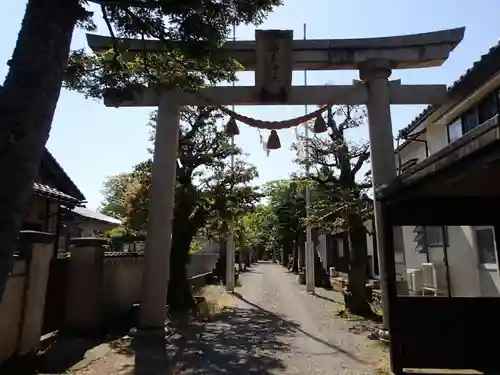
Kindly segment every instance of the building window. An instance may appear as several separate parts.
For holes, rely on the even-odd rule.
[[[414,242],[416,242],[416,251],[420,253],[427,253],[429,247],[442,247],[447,245],[447,232],[446,227],[438,226],[416,226],[413,231],[415,234]]]
[[[491,227],[475,227],[475,231],[477,247],[478,255],[480,264],[494,265],[496,267],[497,262],[495,238],[493,228]]]
[[[449,142],[450,143],[458,139],[463,136],[462,123],[461,118],[459,118],[447,126],[448,143]]]
[[[477,107],[474,107],[468,111],[462,116],[463,132],[465,134],[472,130],[479,125],[479,122],[477,114]]]
[[[446,227],[438,226],[427,226],[426,229],[425,233],[426,237],[426,245],[429,247],[441,247],[446,245]]]
[[[498,113],[497,102],[497,93],[492,93],[494,94],[491,94],[481,102],[478,106],[478,111],[479,123],[482,123],[488,120],[494,116]]]

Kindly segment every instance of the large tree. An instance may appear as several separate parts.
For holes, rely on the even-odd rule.
[[[124,198],[133,181],[130,173],[122,173],[115,176],[110,176],[104,181],[102,193],[103,197],[99,211],[106,215],[119,219],[123,219],[126,213],[126,208]]]
[[[363,125],[366,120],[366,114],[364,108],[349,106],[340,106],[328,111],[325,119],[328,129],[327,135],[315,134],[306,138],[304,134],[298,136],[298,140],[293,146],[298,155],[297,162],[305,170],[310,169],[303,177],[313,182],[313,206],[310,220],[312,225],[323,231],[328,230],[335,233],[339,230],[347,230],[349,241],[349,262],[348,285],[345,295],[346,308],[352,313],[364,316],[372,316],[372,311],[369,304],[369,294],[366,287],[367,269],[366,229],[364,222],[373,215],[365,192],[372,186],[366,174],[362,176],[362,168],[370,159],[368,142],[350,140],[349,131]]]
[[[220,220],[226,221],[246,210],[260,197],[256,189],[248,184],[257,176],[256,168],[242,161],[237,160],[233,168],[228,167],[228,158],[232,155],[241,155],[241,150],[230,143],[230,138],[220,126],[221,113],[213,108],[195,108],[185,107],[181,114],[180,139],[178,153],[177,180],[176,186],[169,288],[167,302],[172,310],[185,310],[192,306],[193,301],[186,273],[186,266],[189,260],[189,252],[194,237],[209,223]],[[131,176],[131,182],[124,196],[126,208],[125,222],[127,227],[138,233],[145,233],[147,228],[152,162],[149,160],[136,166]],[[155,114],[150,125],[154,127]]]
[[[68,87],[94,97],[100,97],[111,89],[116,94],[122,94],[130,89],[156,84],[196,89],[200,84],[234,78],[234,70],[238,67],[231,61],[221,61],[215,58],[215,54],[229,34],[230,26],[245,23],[259,23],[274,6],[281,5],[282,0],[226,0],[28,0],[25,14],[9,66],[9,71],[0,90],[0,167],[4,176],[0,185],[0,297],[5,287],[18,231],[21,227],[31,190],[49,134],[54,113],[64,78]],[[126,46],[115,41],[112,50],[99,56],[87,56],[83,50],[73,52],[68,66],[72,34],[77,24],[89,30],[95,29],[91,3],[98,7],[111,36],[153,38],[163,40],[167,53],[144,56],[127,63],[123,58]],[[183,43],[173,45],[168,39],[179,40]],[[191,71],[195,64],[199,71]]]

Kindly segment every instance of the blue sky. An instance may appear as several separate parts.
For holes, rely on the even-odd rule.
[[[285,6],[276,9],[259,28],[278,29],[293,29],[296,40],[303,38],[303,23],[307,24],[308,39],[348,38],[385,36],[426,32],[463,26],[467,27],[464,40],[443,67],[419,70],[394,71],[391,78],[400,79],[407,84],[430,83],[452,83],[491,47],[497,43],[500,37],[500,24],[498,20],[500,5],[499,0],[386,0],[382,1],[366,0],[285,0]],[[147,158],[148,132],[146,125],[151,108],[105,108],[103,104],[92,100],[87,100],[77,93],[63,92],[58,103],[48,147],[66,171],[87,197],[89,208],[96,209],[101,200],[102,183],[106,177],[131,170],[133,165]],[[258,167],[260,174],[258,183],[286,177],[297,168],[293,164],[294,154],[288,149],[295,138],[294,130],[280,131],[282,149],[272,152],[268,158],[260,145],[257,131],[240,124],[241,133],[235,140],[249,155],[247,160]],[[7,72],[6,63],[11,56],[20,26],[26,1],[1,1],[0,8],[0,77],[4,77]],[[255,118],[270,120],[288,119],[304,113],[304,107],[269,107],[239,107],[236,111]],[[350,84],[352,79],[358,79],[357,72],[332,72],[308,72],[308,84]],[[394,132],[408,124],[423,107],[419,106],[392,106],[392,115]],[[254,28],[250,26],[237,28],[237,39],[254,39]],[[73,39],[73,48],[79,48],[86,46],[84,31],[76,30]],[[241,78],[240,84],[248,85],[253,83],[253,78],[245,73]],[[303,84],[303,72],[295,72],[294,85]],[[366,137],[366,129],[360,129],[353,137]],[[100,21],[98,32],[105,33],[105,29]]]

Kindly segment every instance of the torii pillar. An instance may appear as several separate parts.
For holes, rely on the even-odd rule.
[[[159,99],[157,125],[155,131],[154,155],[153,160],[148,223],[148,234],[146,238],[146,248],[145,263],[143,273],[139,320],[139,327],[144,330],[162,330],[165,325],[167,292],[170,273],[170,259],[172,239],[173,210],[176,181],[177,155],[180,126],[180,105],[175,92],[164,90]]]

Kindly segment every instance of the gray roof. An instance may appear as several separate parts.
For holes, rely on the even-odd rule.
[[[45,185],[40,183],[34,182],[33,185],[33,192],[40,195],[57,199],[73,203],[77,203],[80,202],[78,198],[73,197],[58,190],[47,185]]]
[[[474,63],[472,67],[467,70],[462,76],[450,86],[448,88],[448,96],[458,95],[463,96],[471,92],[486,81],[499,70],[498,65],[500,58],[500,41],[498,44],[490,48],[487,54],[482,55],[480,59]],[[408,125],[400,131],[400,137],[408,135],[424,121],[428,118],[430,114],[440,106],[430,105],[425,109]]]
[[[83,217],[107,223],[120,225],[121,221],[118,219],[108,216],[105,215],[99,212],[90,210],[90,209],[83,207],[76,207],[71,211]]]

